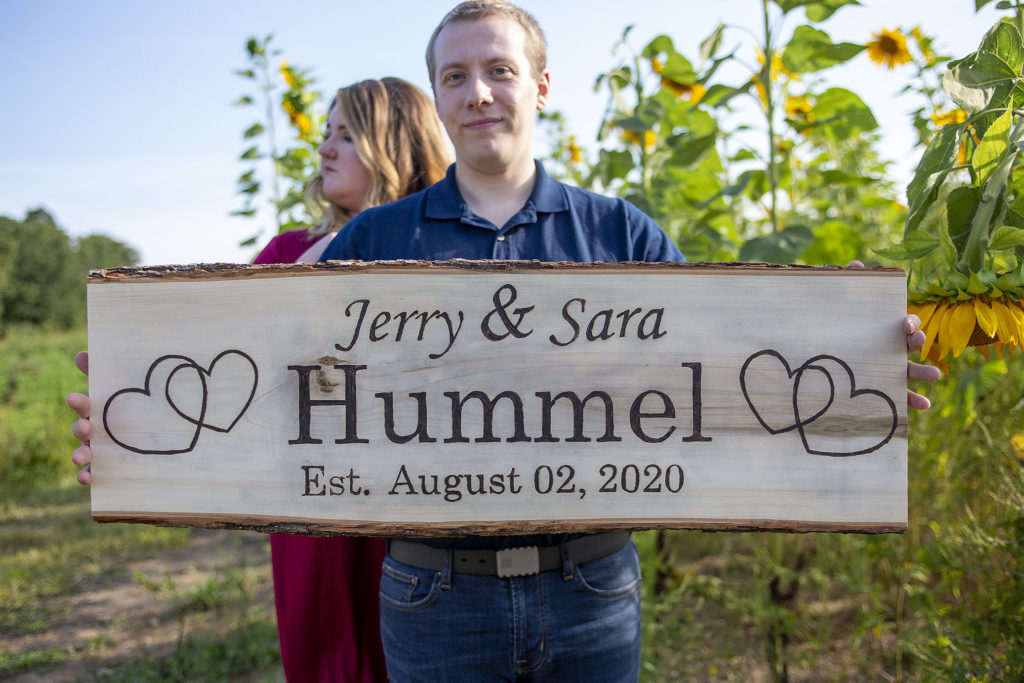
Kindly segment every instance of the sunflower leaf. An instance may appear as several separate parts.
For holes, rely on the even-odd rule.
[[[878,128],[878,124],[870,108],[854,93],[846,89],[834,87],[828,89],[817,97],[814,110],[820,122],[819,127],[829,137],[836,140],[845,140]]]
[[[706,62],[712,59],[721,47],[724,31],[726,27],[724,23],[719,23],[714,30],[700,45],[700,55],[702,62]]]
[[[974,114],[984,110],[993,96],[995,90],[994,86],[981,86],[965,84],[961,76],[959,66],[951,66],[942,76],[942,87],[945,92],[961,109],[970,114]]]
[[[976,296],[984,293],[988,291],[988,287],[981,279],[977,273],[972,272],[969,277],[968,284],[966,290],[969,293]]]
[[[942,78],[943,89],[958,105],[970,114],[975,114],[985,109],[999,91],[1005,97],[1013,87],[1024,66],[1024,47],[1020,34],[1015,27],[1005,22],[998,22],[984,37],[978,50],[962,59],[951,62]]]
[[[946,198],[946,212],[949,235],[958,251],[962,251],[966,244],[972,221],[977,211],[979,202],[979,193],[977,188],[970,186],[963,186],[953,190]]]
[[[760,261],[776,263],[793,263],[814,241],[814,232],[805,225],[792,225],[769,235],[752,239],[746,242],[741,248],[739,256],[742,261]]]
[[[1001,226],[990,234],[989,245],[989,250],[1010,250],[1020,246],[1024,246],[1024,229],[1017,228],[1009,226]]]
[[[860,5],[859,0],[774,0],[777,5],[781,8],[784,14],[799,7],[805,7],[808,20],[815,22],[819,22],[824,21],[829,18],[837,11],[843,7],[849,5]]]
[[[785,69],[793,73],[808,73],[822,70],[845,62],[864,50],[866,46],[853,43],[833,43],[828,34],[807,24],[796,28],[782,56],[782,64]]]
[[[983,138],[972,156],[971,165],[979,180],[979,184],[984,185],[1006,153],[1009,147],[1009,137],[1012,120],[1012,110],[1008,107],[988,128]]]
[[[916,229],[937,197],[942,182],[956,164],[957,154],[957,144],[960,130],[958,126],[945,126],[933,137],[924,153],[913,178],[906,189],[909,207],[905,233],[909,234]]]
[[[922,230],[918,230],[907,235],[901,244],[884,248],[874,249],[875,253],[893,260],[904,260],[920,258],[932,252],[940,246],[940,237]]]
[[[984,36],[978,53],[992,55],[1002,64],[1006,74],[1012,77],[1018,76],[1024,66],[1024,46],[1019,32],[1015,26],[1009,23],[1000,21]]]
[[[998,288],[1004,291],[1011,290],[1024,285],[1024,262],[1017,268],[1007,272],[1000,276],[995,283]]]

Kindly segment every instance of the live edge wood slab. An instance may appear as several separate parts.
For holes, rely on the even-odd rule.
[[[317,534],[421,536],[660,528],[901,533],[907,522],[905,279],[901,269],[779,266],[766,264],[590,264],[478,261],[402,262],[260,266],[204,264],[93,270],[87,286],[93,434],[92,513],[95,520]]]

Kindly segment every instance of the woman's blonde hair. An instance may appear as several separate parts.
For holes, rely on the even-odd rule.
[[[370,185],[360,210],[394,201],[428,187],[444,177],[450,158],[444,135],[430,98],[419,88],[401,79],[387,77],[361,81],[339,90],[330,108],[338,107],[353,140],[358,156],[370,174]],[[323,177],[318,171],[307,184],[305,192],[306,204],[321,223],[309,231],[311,235],[320,235],[339,230],[354,214],[329,202],[323,194]]]

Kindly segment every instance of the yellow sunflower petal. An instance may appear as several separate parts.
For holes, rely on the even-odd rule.
[[[974,311],[978,325],[984,333],[990,337],[995,337],[998,329],[998,323],[997,318],[990,306],[981,299],[975,298],[973,301]]]
[[[1024,457],[1024,432],[1020,432],[1012,436],[1010,440],[1013,447],[1020,455],[1022,457]]]
[[[944,316],[948,307],[948,303],[944,301],[942,302],[936,302],[937,306],[933,310],[928,316],[928,321],[922,324],[921,328],[927,337],[921,349],[921,358],[928,358],[930,352],[935,344],[940,332],[940,326]]]
[[[928,322],[938,306],[940,302],[936,301],[929,301],[918,304],[908,304],[908,313],[917,315],[921,321],[921,330],[927,326]]]
[[[969,302],[962,302],[955,306],[947,317],[949,336],[948,343],[954,357],[961,355],[967,346],[975,328],[976,318],[974,307]]]
[[[987,344],[981,345],[975,347],[987,362],[990,358],[991,345]]]
[[[940,360],[946,357],[950,350],[950,342],[949,321],[952,310],[952,304],[946,304],[944,310],[938,313],[933,316],[933,327],[935,330],[935,344],[929,357],[933,357]]]
[[[1015,343],[1019,341],[1017,325],[1015,317],[1006,303],[1000,300],[992,300],[991,306],[997,320],[999,335],[999,341],[1004,342]]]
[[[995,350],[997,355],[1000,359],[1004,359],[1004,344],[997,342],[992,344],[992,346]]]
[[[1007,308],[1011,315],[1015,319],[1016,336],[1018,343],[1024,343],[1024,308],[1020,302],[1010,301],[1007,304]]]

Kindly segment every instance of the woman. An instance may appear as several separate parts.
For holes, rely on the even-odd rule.
[[[444,136],[429,96],[414,86],[396,77],[362,81],[339,90],[330,108],[324,142],[319,149],[320,171],[307,183],[306,198],[310,208],[322,217],[319,226],[306,230],[286,232],[274,237],[255,259],[254,264],[315,262],[337,230],[362,209],[386,203],[425,188],[442,178],[450,161]],[[310,537],[275,534],[270,536],[278,627],[284,670],[289,681],[351,681],[366,682],[387,680],[380,640],[378,588],[385,545],[381,539],[357,537]],[[82,418],[73,425],[73,433],[84,443],[72,455],[73,463],[86,469],[79,473],[79,482],[90,483],[90,423]],[[89,417],[89,398],[81,394],[70,394],[67,403],[83,418]],[[79,353],[75,361],[87,374],[87,354]]]
[[[320,224],[310,230],[285,232],[275,237],[254,260],[255,264],[302,262],[315,262],[339,229],[362,209],[390,202],[425,188],[442,178],[450,161],[446,143],[431,101],[425,93],[401,79],[387,77],[379,80],[366,80],[341,89],[331,104],[324,143],[320,146],[321,169],[306,185],[306,202],[313,213],[321,217]]]

